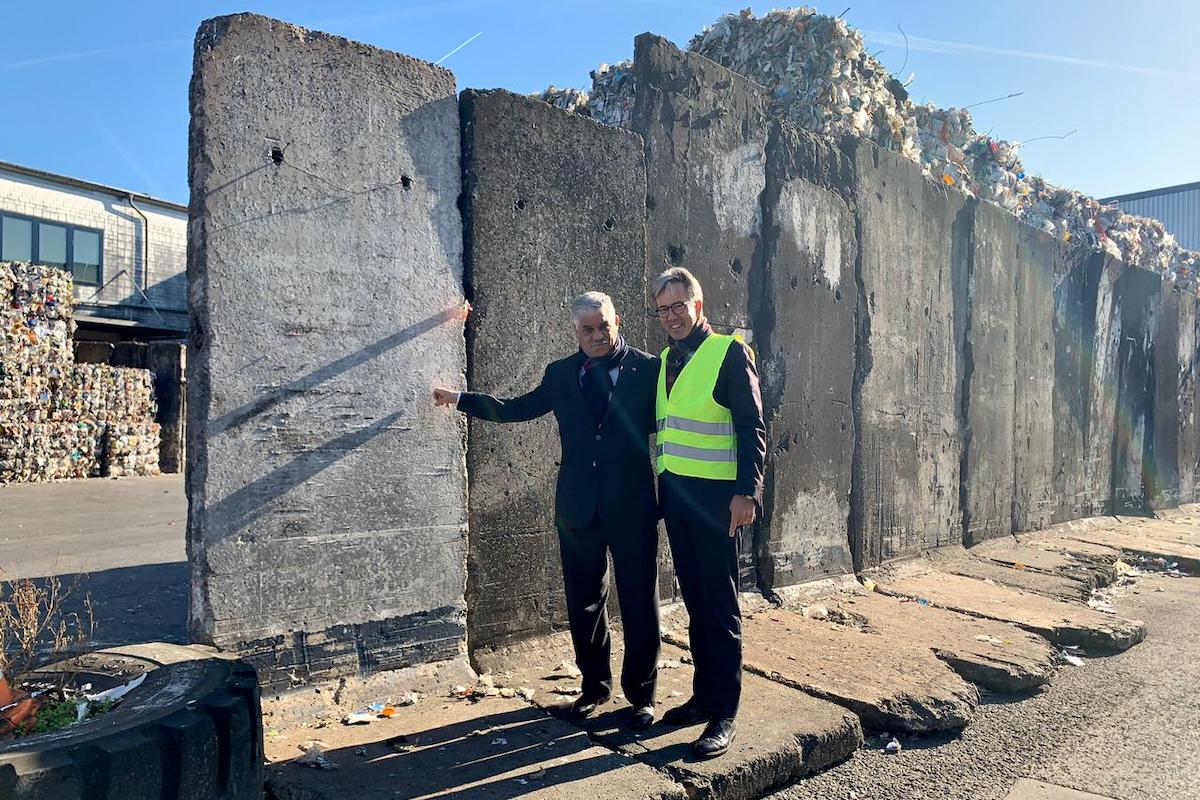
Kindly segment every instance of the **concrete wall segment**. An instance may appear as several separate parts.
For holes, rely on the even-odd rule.
[[[1016,273],[1015,277],[1016,323],[1014,342],[1015,378],[1013,431],[1013,486],[1012,531],[1038,530],[1050,526],[1056,504],[1054,497],[1054,368],[1055,350],[1054,317],[1054,289],[1056,276],[1062,273],[1067,257],[1066,247],[1046,234],[1024,225],[1017,225]]]
[[[781,124],[769,142],[762,231],[764,248],[762,301],[753,315],[769,441],[761,541],[757,552],[760,583],[775,588],[852,570],[848,530],[852,454],[855,431],[851,404],[855,365],[855,327],[857,236],[854,215],[843,196],[825,186],[850,184],[852,165],[835,144]]]
[[[1014,487],[1014,417],[1016,398],[1016,373],[1017,303],[1014,270],[1017,264],[1017,222],[1006,211],[987,203],[969,203],[971,216],[970,255],[967,264],[963,386],[961,400],[963,411],[962,511],[964,544],[970,545],[986,539],[1011,534]]]
[[[1128,268],[1120,277],[1116,286],[1115,297],[1120,320],[1120,340],[1117,348],[1116,407],[1113,434],[1113,465],[1112,498],[1114,514],[1147,513],[1158,481],[1155,430],[1157,377],[1155,373],[1155,347],[1169,348],[1162,339],[1177,339],[1176,325],[1166,326],[1162,317],[1160,276],[1147,270]],[[1170,389],[1168,378],[1164,383]]]
[[[198,29],[191,94],[189,283],[192,330],[188,371],[188,550],[192,569],[191,626],[193,637],[237,650],[269,642],[257,655],[263,665],[294,649],[300,653],[292,675],[326,677],[413,650],[462,648],[465,629],[466,488],[463,422],[429,403],[428,386],[461,381],[466,362],[460,315],[462,301],[459,130],[453,75],[434,65],[252,14],[209,19]],[[337,640],[354,658],[322,667],[304,641]],[[421,639],[423,627],[399,623],[415,616],[437,618],[437,644]]]
[[[705,290],[705,314],[718,330],[750,329],[750,290],[761,221],[759,200],[766,183],[766,148],[771,125],[767,110],[769,95],[764,87],[697,54],[682,51],[666,40],[649,33],[635,38],[634,75],[636,87],[632,126],[645,139],[648,190],[646,198],[648,254],[647,273],[651,278],[670,266],[683,266],[695,273]]]
[[[961,446],[960,415],[962,314],[964,285],[971,222],[964,195],[930,183],[915,165],[890,152],[854,139],[844,144],[855,165],[862,291],[861,315],[869,325],[869,372],[861,376],[861,457],[855,460],[855,492],[862,516],[858,533],[863,567],[963,539],[960,494]]]
[[[468,326],[471,388],[500,396],[515,396],[533,389],[541,380],[546,364],[576,350],[569,303],[587,289],[612,295],[627,339],[632,346],[647,347],[651,321],[645,313],[645,162],[641,137],[509,92],[467,90],[461,99],[465,178],[463,207],[466,230],[467,285],[474,308]],[[564,627],[566,619],[554,515],[554,489],[561,448],[552,418],[505,426],[471,420],[469,452],[471,541],[468,593],[472,646],[487,646]]]

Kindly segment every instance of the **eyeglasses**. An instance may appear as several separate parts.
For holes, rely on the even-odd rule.
[[[677,316],[682,316],[685,311],[694,300],[690,300],[676,302],[671,304],[648,309],[648,315],[653,318],[662,318],[666,317],[670,314]]]

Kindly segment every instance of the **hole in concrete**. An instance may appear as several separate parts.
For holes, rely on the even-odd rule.
[[[401,183],[404,189],[407,190],[411,188],[413,182],[411,178],[406,175],[401,175]]]
[[[793,290],[798,288],[799,284],[799,279],[797,275],[793,275],[790,280],[790,285]]]
[[[610,217],[604,223],[604,228],[608,231],[612,231],[615,225],[615,219]]]
[[[685,249],[682,245],[672,245],[668,246],[668,261],[674,266],[680,266],[683,261],[685,253]]]
[[[645,202],[646,208],[651,211],[655,210],[656,206],[656,202],[655,198],[651,195],[647,195]]]
[[[515,206],[517,210],[523,210],[526,208],[526,204],[524,200],[519,198],[515,201]]]
[[[739,257],[734,257],[730,264],[731,273],[736,276],[742,275],[743,270],[742,262]]]
[[[277,146],[271,148],[270,156],[273,163],[277,166],[281,165],[284,160],[284,150]]]
[[[835,289],[835,301],[841,301],[842,299],[842,294],[840,290],[841,289]]]

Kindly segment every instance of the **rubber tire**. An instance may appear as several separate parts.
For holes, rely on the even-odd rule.
[[[56,732],[10,740],[0,746],[0,800],[163,800],[261,800],[263,789],[263,739],[258,681],[254,668],[243,662],[218,657],[213,649],[166,644],[145,644],[98,651],[92,655],[151,662],[145,681],[129,693],[116,708],[98,717]]]

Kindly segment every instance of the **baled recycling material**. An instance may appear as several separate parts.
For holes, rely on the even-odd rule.
[[[1019,156],[1020,144],[977,133],[968,109],[913,104],[903,83],[867,51],[861,34],[839,17],[823,16],[810,7],[773,10],[759,18],[749,10],[725,15],[692,39],[688,49],[758,82],[771,92],[775,112],[804,130],[831,137],[857,135],[920,164],[931,180],[1002,207],[1026,223],[1076,247],[1101,249],[1131,265],[1151,269],[1195,292],[1200,253],[1183,249],[1158,220],[1127,214],[1116,207],[1026,173]],[[635,88],[630,61],[603,66],[592,72],[592,92],[552,88],[536,96],[570,111],[588,115],[606,124],[630,128]]]
[[[0,406],[0,483],[46,481],[100,476],[149,475],[158,473],[159,427],[151,373],[146,370],[74,363],[73,349],[74,319],[71,275],[59,269],[22,263],[0,263]]]

